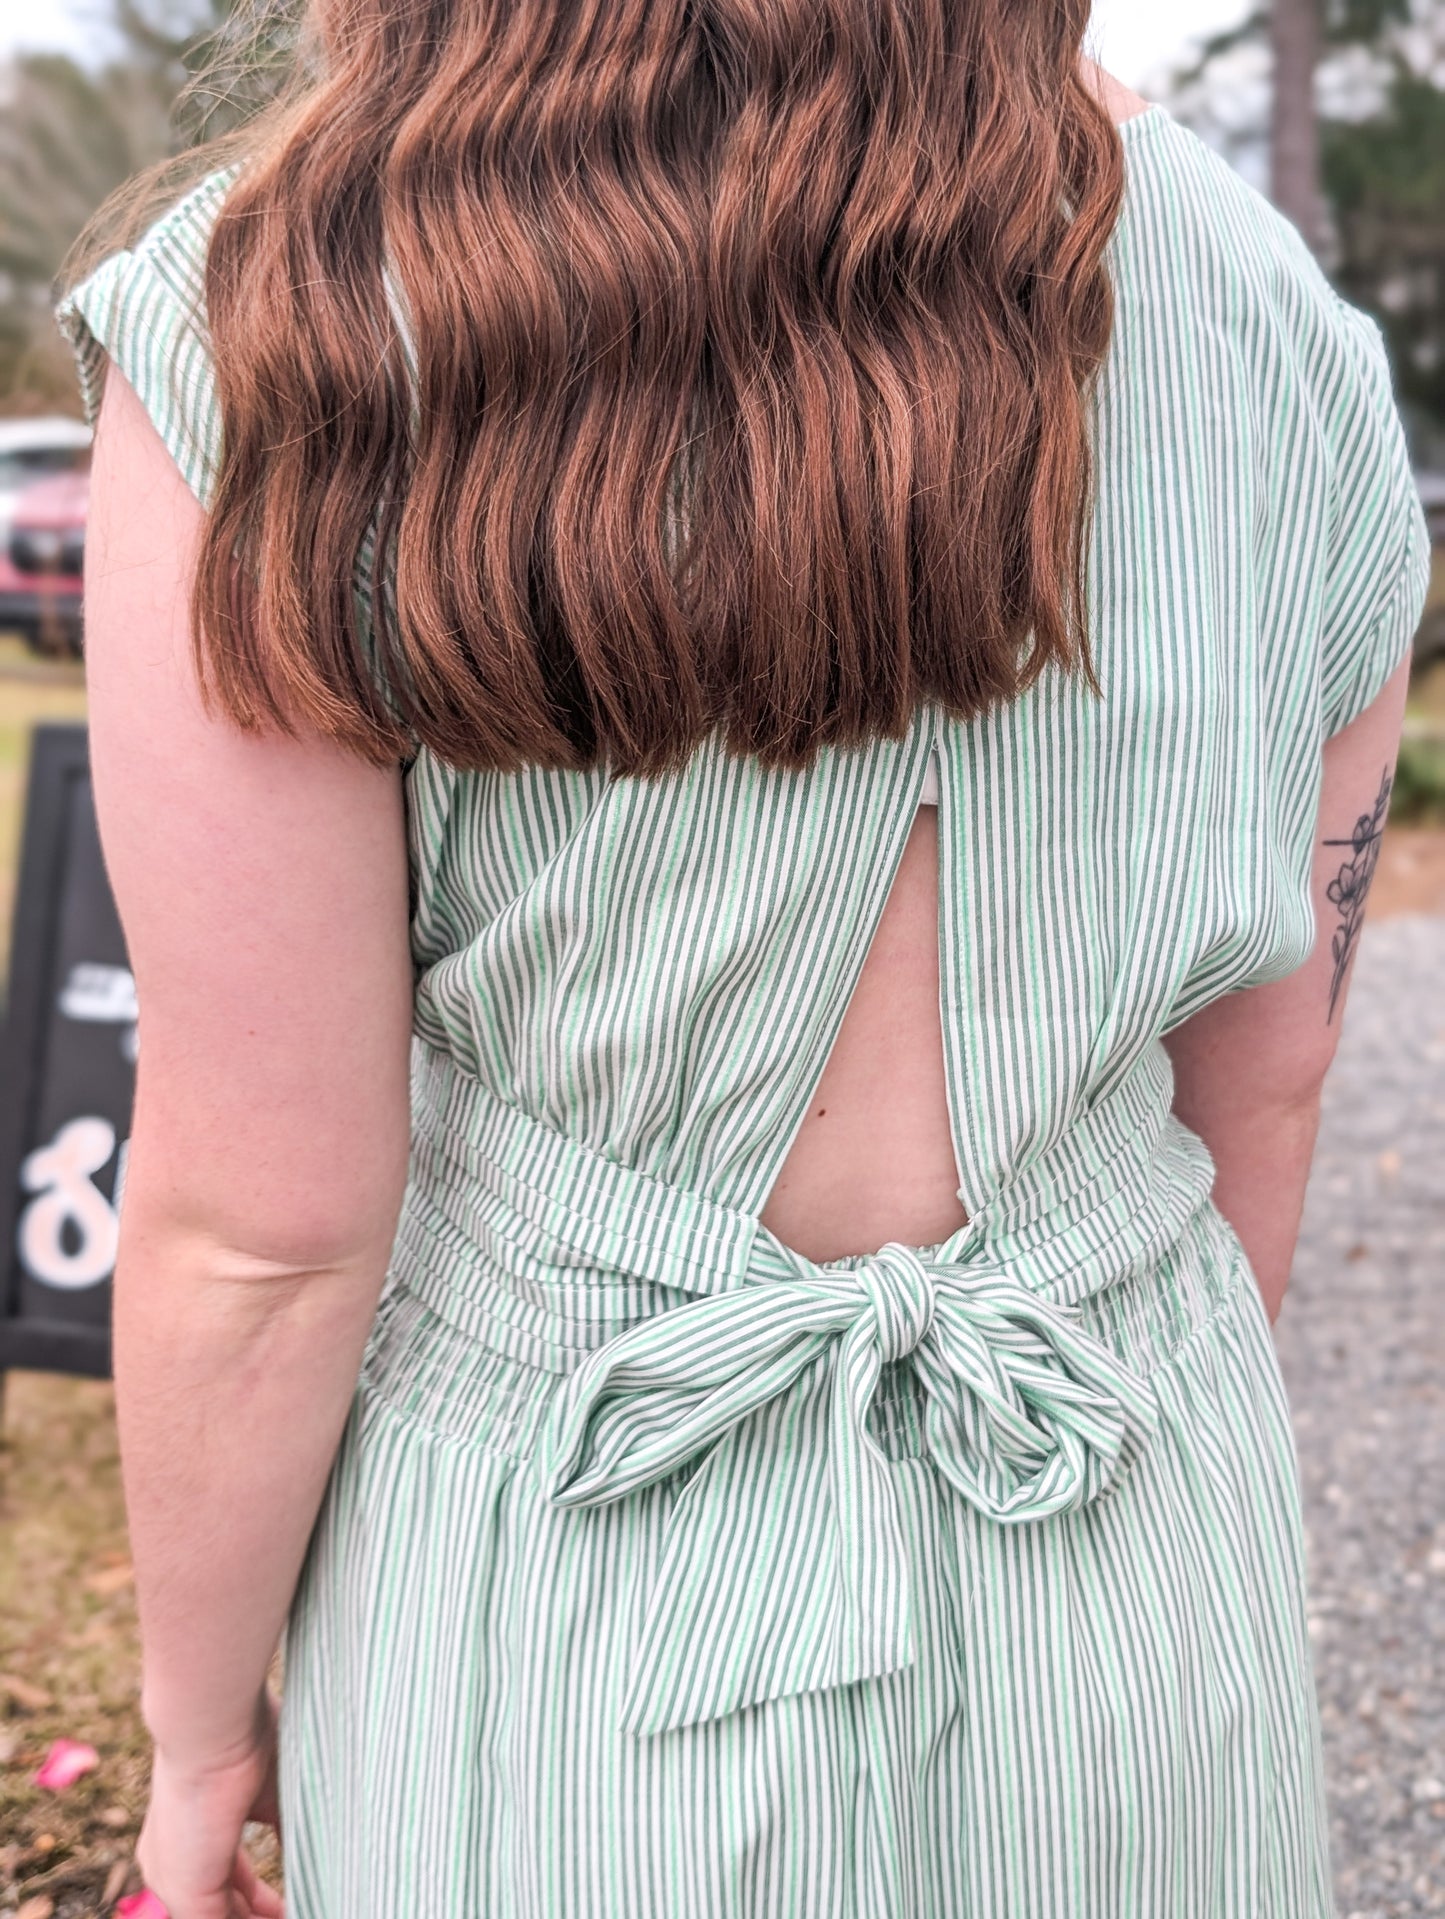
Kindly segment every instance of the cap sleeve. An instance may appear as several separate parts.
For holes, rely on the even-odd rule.
[[[204,263],[213,219],[236,169],[230,168],[206,178],[151,227],[135,247],[110,255],[56,305],[55,319],[74,352],[85,417],[93,425],[98,414],[107,362],[113,359],[135,391],[184,478],[203,505],[210,504],[218,470],[220,426],[209,339],[204,313]]]
[[[1331,425],[1335,457],[1333,504],[1327,548],[1321,652],[1321,717],[1323,737],[1331,737],[1364,711],[1409,652],[1424,611],[1431,561],[1430,538],[1393,389],[1390,366],[1381,328],[1368,314],[1337,297],[1338,319],[1344,335],[1343,376]]]
[[[99,410],[107,362],[114,361],[134,389],[186,482],[204,508],[211,506],[220,465],[221,422],[204,301],[205,259],[216,215],[241,166],[239,162],[207,177],[147,230],[135,247],[109,256],[55,305],[55,320],[74,352],[85,417],[93,426]],[[353,598],[362,646],[376,672],[373,596],[374,544],[369,536],[358,556]],[[394,715],[399,711],[388,683],[378,674],[378,687]],[[411,765],[420,743],[409,729],[410,746],[401,763]]]
[[[133,246],[110,255],[58,303],[55,321],[74,353],[86,421],[96,423],[109,360],[122,369],[190,489],[208,508],[219,468],[221,429],[205,315],[205,253],[215,216],[236,169],[229,167],[200,181]]]

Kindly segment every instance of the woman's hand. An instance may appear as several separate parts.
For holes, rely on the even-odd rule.
[[[251,1819],[280,1828],[277,1789],[277,1705],[269,1689],[258,1703],[256,1733],[244,1749],[213,1762],[178,1761],[158,1746],[153,1758],[150,1800],[135,1854],[146,1884],[166,1906],[170,1919],[283,1919],[282,1897],[261,1880],[240,1844],[243,1825]]]

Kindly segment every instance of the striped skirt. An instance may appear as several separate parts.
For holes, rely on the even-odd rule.
[[[289,1919],[845,1919],[1331,1919],[1318,1719],[1306,1632],[1299,1489],[1288,1410],[1264,1308],[1239,1243],[1208,1199],[1208,1156],[1139,1083],[1097,1108],[1000,1207],[945,1242],[812,1265],[746,1216],[605,1161],[496,1102],[441,1054],[417,1042],[412,1175],[386,1288],[287,1628],[280,1782]]]

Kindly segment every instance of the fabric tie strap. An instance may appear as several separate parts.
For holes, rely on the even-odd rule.
[[[914,1656],[906,1543],[890,1462],[866,1426],[884,1364],[906,1359],[922,1381],[927,1458],[957,1494],[990,1519],[1012,1525],[1075,1509],[1105,1491],[1151,1437],[1160,1417],[1153,1387],[1077,1324],[1077,1311],[1054,1304],[981,1256],[940,1263],[893,1243],[852,1269],[815,1268],[816,1278],[756,1280],[651,1316],[599,1346],[560,1385],[535,1460],[545,1495],[560,1507],[605,1504],[706,1456],[671,1510],[623,1707],[623,1728],[646,1735],[714,1718],[753,1703],[879,1676],[911,1664]],[[784,1395],[825,1354],[833,1360],[823,1443],[813,1444]]]

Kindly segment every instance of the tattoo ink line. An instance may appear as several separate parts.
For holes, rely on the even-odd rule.
[[[1386,821],[1392,784],[1391,769],[1385,767],[1372,815],[1360,814],[1349,839],[1326,839],[1323,845],[1351,847],[1354,857],[1343,865],[1326,890],[1328,899],[1339,909],[1343,921],[1333,934],[1331,947],[1334,963],[1327,1020],[1331,1022],[1363,922],[1368,891],[1375,871]]]

